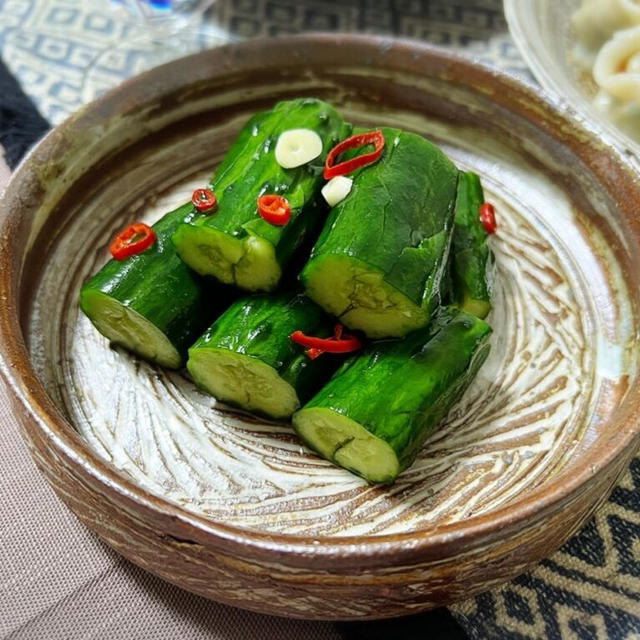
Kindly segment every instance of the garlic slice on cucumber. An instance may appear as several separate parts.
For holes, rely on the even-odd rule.
[[[291,129],[283,132],[278,138],[275,149],[275,158],[277,163],[282,167],[286,169],[296,168],[305,164],[316,158],[322,153],[323,147],[323,143],[321,138],[314,130],[301,128],[299,129]]]
[[[353,182],[353,180],[344,176],[336,176],[327,182],[321,191],[321,193],[327,203],[332,207],[336,205],[347,197],[351,190]]]

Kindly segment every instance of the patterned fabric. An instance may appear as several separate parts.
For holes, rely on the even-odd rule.
[[[111,1],[57,0],[53,2],[44,0],[0,0],[0,49],[4,60],[47,119],[54,124],[109,87],[156,64],[227,41],[228,37],[219,36],[216,30],[189,32],[182,36],[169,34],[162,30],[155,32],[148,29],[124,8]],[[155,39],[149,37],[149,33],[156,33]]]
[[[549,559],[503,587],[451,607],[452,612],[470,637],[480,639],[560,638],[640,640],[640,457],[636,457],[605,505],[585,528]],[[42,114],[55,124],[102,90],[158,61],[155,42],[120,4],[107,0],[0,0],[0,55]],[[506,31],[500,0],[219,0],[202,21],[166,38],[163,60],[230,39],[314,30],[327,30],[392,34],[422,39],[457,50],[531,81],[530,75]],[[344,639],[388,637],[393,634],[400,638],[434,637],[457,638],[460,632],[443,611],[385,623],[349,623],[334,627]],[[290,627],[286,636],[265,624],[263,638],[308,637]],[[334,633],[325,627],[321,631],[331,637]],[[91,550],[97,558],[104,551]]]
[[[375,33],[389,33],[422,39],[468,53],[505,70],[527,75],[528,71],[508,35],[499,0],[471,0],[452,3],[445,0],[291,0],[218,0],[204,19],[187,27],[183,32],[166,37],[161,28],[158,32],[143,28],[121,4],[106,0],[0,0],[0,51],[5,62],[48,120],[55,125],[87,101],[118,82],[155,64],[229,40],[312,30],[332,30]]]
[[[473,639],[499,638],[520,639],[555,638],[640,640],[640,457],[636,457],[610,496],[608,501],[583,529],[550,558],[541,562],[531,573],[522,575],[506,586],[455,606],[453,611]]]

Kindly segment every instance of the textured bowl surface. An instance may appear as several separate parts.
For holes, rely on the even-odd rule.
[[[591,75],[577,60],[577,39],[572,26],[571,19],[576,10],[583,4],[583,0],[504,0],[504,8],[510,32],[519,50],[538,81],[547,90],[572,106],[576,111],[575,119],[580,121],[581,126],[591,129],[632,155],[636,166],[640,171],[640,139],[632,137],[616,125],[606,114],[595,107],[593,101],[597,91],[597,86]]]
[[[310,36],[291,39],[286,49],[261,40],[223,48],[172,63],[136,78],[88,107],[49,135],[16,173],[2,201],[0,271],[0,346],[26,436],[36,461],[61,497],[87,525],[134,562],[194,592],[254,610],[306,618],[383,617],[413,612],[470,595],[516,574],[557,547],[587,518],[632,454],[639,431],[636,369],[640,263],[639,184],[624,159],[562,113],[511,80],[423,45],[360,37]],[[106,260],[106,245],[115,230],[133,219],[151,220],[188,199],[193,187],[203,185],[247,116],[279,99],[303,95],[318,96],[333,102],[347,118],[361,125],[394,125],[418,132],[437,142],[459,166],[478,172],[498,213],[499,230],[491,241],[497,260],[492,352],[477,379],[408,471],[390,488],[376,488],[314,456],[299,443],[288,425],[262,422],[226,408],[195,389],[186,375],[157,369],[108,344],[77,310],[77,294],[82,282]]]

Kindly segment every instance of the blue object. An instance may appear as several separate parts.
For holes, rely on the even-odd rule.
[[[171,10],[171,4],[172,4],[171,0],[144,0],[142,1],[150,5],[153,9],[162,10]],[[109,0],[115,4],[124,4],[124,0]]]

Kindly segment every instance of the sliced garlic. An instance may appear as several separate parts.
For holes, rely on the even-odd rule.
[[[308,129],[293,129],[283,132],[278,138],[275,149],[275,158],[277,163],[282,167],[286,169],[293,168],[304,165],[317,157],[322,153],[323,147],[323,143],[320,137],[315,131]]]
[[[328,181],[321,191],[322,195],[328,204],[332,207],[344,200],[351,191],[353,180],[344,176],[337,176]]]

